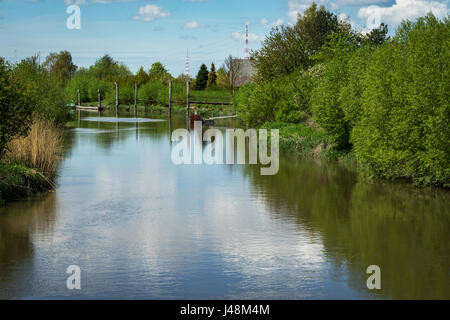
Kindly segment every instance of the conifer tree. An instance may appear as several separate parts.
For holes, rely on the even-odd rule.
[[[206,89],[208,81],[208,74],[209,76],[208,70],[205,64],[202,64],[199,71],[197,75],[195,86],[195,90],[202,90]]]
[[[214,63],[212,63],[208,78],[208,88],[216,85],[217,80],[217,76]]]

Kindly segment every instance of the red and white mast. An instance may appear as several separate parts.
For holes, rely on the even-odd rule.
[[[245,46],[246,46],[245,48],[245,52],[244,59],[249,59],[249,39],[248,41],[249,36],[248,27],[248,23],[246,23],[246,35]]]
[[[186,61],[185,74],[186,76],[190,78],[190,64],[189,53],[189,49],[187,49]]]

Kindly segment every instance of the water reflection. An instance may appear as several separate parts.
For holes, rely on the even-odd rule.
[[[33,245],[34,241],[51,241],[54,228],[54,224],[56,219],[57,205],[55,193],[50,193],[37,200],[32,200],[10,204],[7,208],[0,208],[0,284],[0,299],[19,297],[25,295],[28,285],[28,276],[32,273],[34,256],[35,250]],[[19,273],[15,272],[20,269]]]
[[[399,299],[441,299],[450,297],[449,273],[450,227],[449,193],[441,190],[417,190],[405,185],[382,183],[359,183],[355,173],[335,165],[319,165],[311,163],[290,161],[285,159],[278,176],[263,179],[253,170],[248,171],[255,189],[268,195],[264,200],[266,205],[289,221],[294,221],[302,228],[308,228],[313,233],[319,234],[325,251],[335,267],[347,266],[349,274],[349,285],[362,291],[367,277],[365,270],[370,265],[379,265],[382,271],[382,290],[373,292],[381,297]]]
[[[339,166],[282,157],[278,176],[260,176],[259,166],[176,166],[171,163],[169,129],[186,128],[186,117],[174,117],[169,121],[137,122],[130,113],[128,120],[117,122],[76,120],[73,128],[67,131],[65,156],[61,165],[58,191],[39,200],[11,204],[0,211],[0,298],[158,298],[181,299],[228,298],[306,299],[313,298],[449,298],[449,192],[417,190],[398,185],[360,183],[355,173]],[[82,290],[77,293],[65,289],[66,268],[72,264],[80,265],[82,272]],[[365,270],[369,264],[378,264],[382,271],[382,291],[370,293],[365,286],[367,277]]]

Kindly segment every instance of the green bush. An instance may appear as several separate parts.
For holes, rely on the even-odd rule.
[[[450,87],[449,82],[450,40],[448,36],[450,31],[448,18],[439,22],[432,14],[418,20],[414,23],[404,23],[400,28],[394,41],[376,50],[370,60],[365,79],[361,117],[351,135],[358,161],[366,175],[391,179],[408,179],[419,185],[437,185],[450,186],[450,107],[449,102]]]
[[[48,119],[60,124],[64,123],[70,119],[69,109],[64,104],[64,93],[59,81],[56,77],[53,76],[38,63],[38,58],[37,56],[25,59],[13,67],[13,76],[15,81],[19,82],[22,88],[22,92],[26,97],[32,101],[33,106],[33,111],[39,113]]]
[[[166,94],[168,97],[168,88],[162,83],[158,81],[150,81],[145,84],[140,88],[139,89],[138,95],[139,101],[143,104],[147,106],[155,104],[159,104],[162,99],[162,94],[167,90]]]
[[[98,91],[99,89],[103,100],[109,95],[114,89],[113,85],[105,81],[101,80],[82,74],[77,74],[70,80],[64,91],[65,100],[67,102],[78,103],[77,90],[80,89],[80,98],[82,103],[97,101],[98,99]]]
[[[247,125],[257,126],[267,122],[279,121],[283,122],[298,123],[306,120],[310,115],[310,100],[311,92],[316,80],[316,71],[314,68],[307,71],[298,71],[286,77],[276,79],[272,81],[255,83],[250,83],[240,88],[234,99],[234,102],[239,116]]]
[[[167,106],[169,102],[169,87],[163,83],[159,81],[150,81],[145,84],[139,88],[138,93],[139,102],[147,106],[156,105]],[[186,100],[186,88],[184,84],[177,82],[172,82],[172,102],[182,102]]]
[[[31,120],[31,115],[33,111],[33,102],[26,94],[26,88],[12,76],[12,71],[9,65],[7,65],[3,58],[0,58],[0,140],[0,158],[1,158],[8,143],[17,136],[23,135],[27,133]]]
[[[122,87],[119,86],[119,103],[122,104],[129,105],[134,104],[135,90],[135,88],[130,86],[126,86]],[[106,96],[105,101],[106,104],[111,106],[115,106],[116,100],[116,94],[115,87],[113,87],[113,89],[108,92]]]

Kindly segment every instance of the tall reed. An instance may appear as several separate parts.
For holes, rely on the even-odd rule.
[[[62,130],[56,127],[52,122],[36,116],[26,137],[19,137],[10,142],[5,158],[11,162],[21,163],[29,168],[34,169],[43,174],[45,178],[51,181],[53,180],[56,174],[57,166],[60,158],[60,154],[62,147]]]

